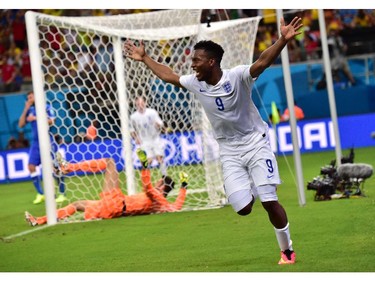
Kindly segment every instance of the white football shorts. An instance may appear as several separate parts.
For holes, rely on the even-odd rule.
[[[253,194],[255,199],[255,201],[258,197],[261,202],[278,201],[276,190],[277,189],[276,185],[264,185],[266,186],[253,187],[252,189],[240,190],[233,193],[229,196],[228,201],[231,205],[233,209],[237,212],[239,211],[249,204],[253,198]]]
[[[154,158],[157,156],[163,156],[164,158],[165,150],[164,152],[165,147],[163,139],[160,138],[151,142],[146,142],[142,143],[141,147],[146,153],[148,158]]]
[[[252,194],[262,202],[277,200],[276,190],[276,186],[281,183],[276,158],[272,150],[266,135],[255,133],[251,137],[241,140],[241,142],[233,143],[221,144],[221,157],[224,179],[224,186],[227,197],[231,204],[237,205],[237,203],[243,207],[247,205],[252,199]],[[243,195],[246,199],[240,200]]]

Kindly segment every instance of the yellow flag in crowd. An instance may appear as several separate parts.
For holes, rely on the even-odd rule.
[[[278,124],[280,122],[280,118],[279,113],[277,109],[276,103],[273,100],[271,104],[272,121],[273,124]]]

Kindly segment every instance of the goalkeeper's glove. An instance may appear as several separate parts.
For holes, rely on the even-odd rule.
[[[187,188],[188,182],[188,174],[184,172],[180,172],[179,177],[180,175],[180,179],[181,187],[183,188]]]

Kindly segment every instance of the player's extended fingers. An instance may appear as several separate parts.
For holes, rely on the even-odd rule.
[[[133,43],[129,41],[129,43],[127,40],[127,43],[126,41],[124,45],[125,49],[125,55],[128,56],[132,56],[134,51],[135,46],[134,45]]]
[[[285,21],[283,17],[281,17],[280,20],[280,25],[283,26],[285,25]]]
[[[135,46],[133,42],[129,40],[127,40],[124,44],[124,46],[127,51],[132,50]]]
[[[125,45],[132,46],[134,46],[134,42],[132,40],[128,39],[125,41]]]
[[[291,23],[291,24],[296,30],[300,28],[302,25],[302,19],[299,17],[294,17]]]

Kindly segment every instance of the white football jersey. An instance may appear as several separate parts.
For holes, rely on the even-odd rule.
[[[242,65],[229,69],[223,70],[223,74],[221,80],[215,85],[210,85],[203,81],[198,81],[195,74],[189,75],[184,75],[180,77],[180,84],[196,95],[202,105],[213,128],[216,139],[220,141],[240,140],[245,136],[254,131],[257,131],[263,134],[267,131],[267,125],[262,119],[251,97],[251,93],[254,81],[250,74],[250,65]]]
[[[156,110],[150,108],[146,108],[144,113],[140,113],[139,111],[135,111],[131,116],[131,126],[130,131],[132,132],[136,131],[142,142],[143,143],[152,143],[156,139],[160,137],[160,129],[158,129],[156,125],[163,126],[163,122],[159,116]]]

